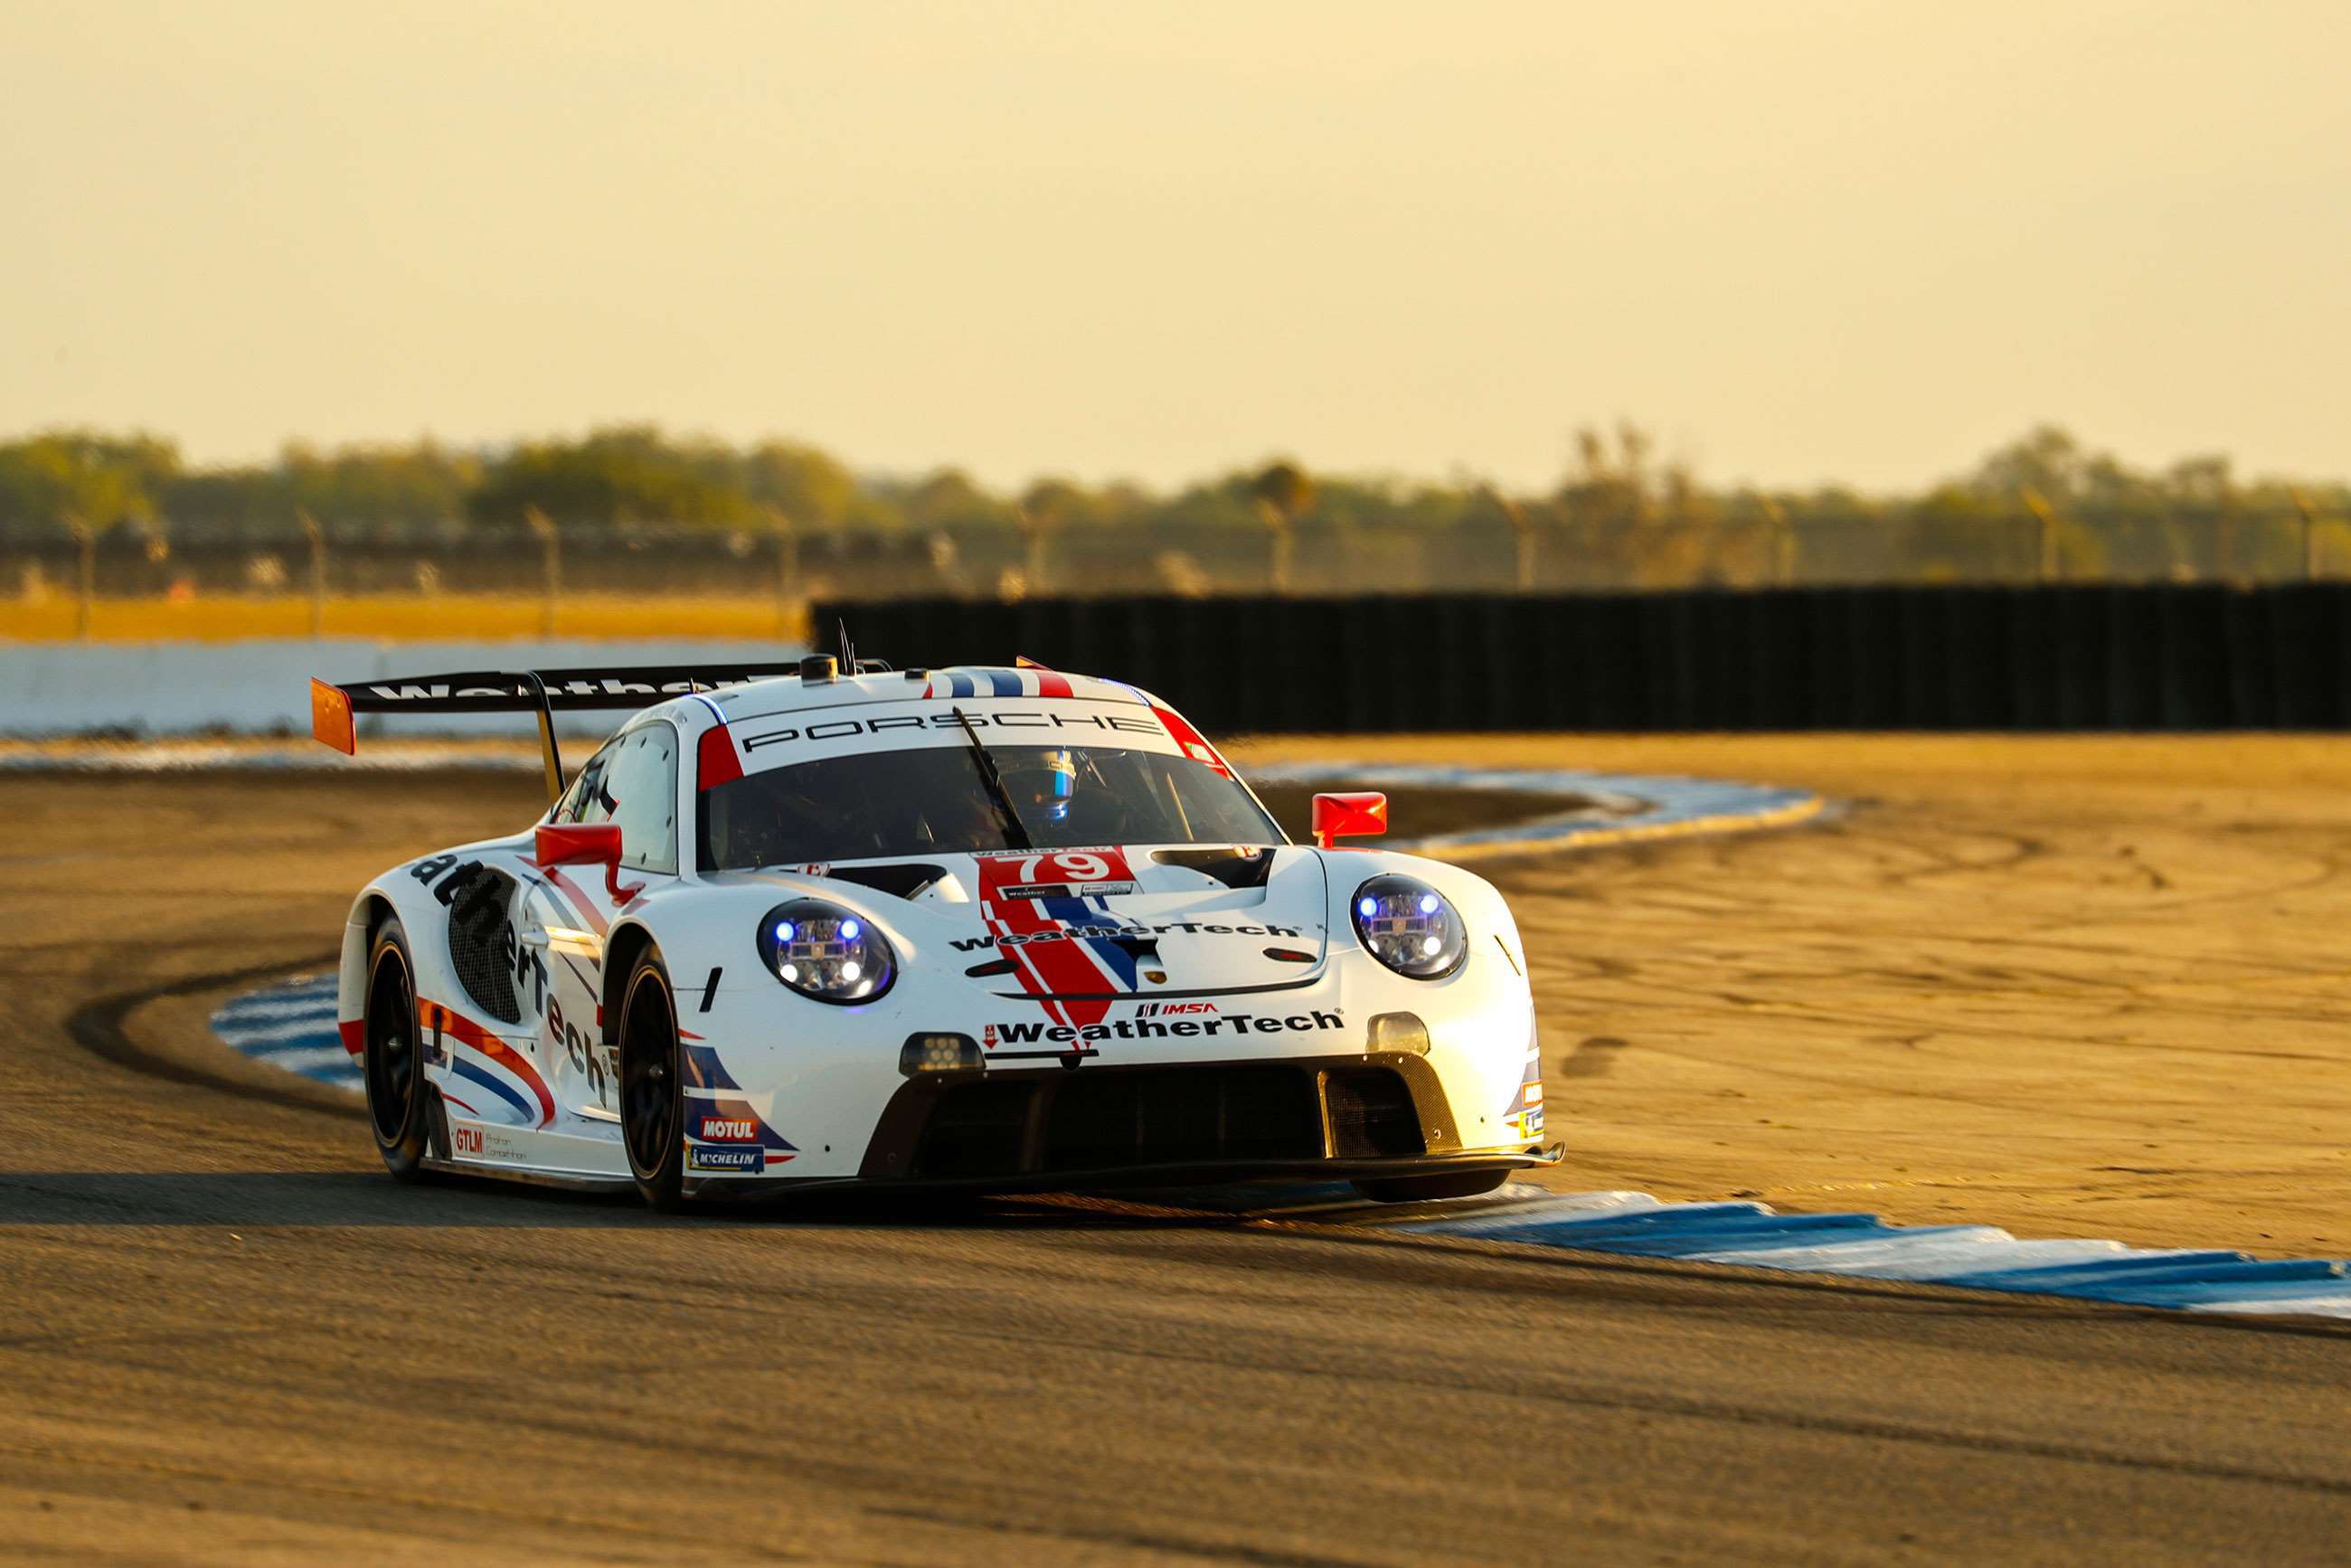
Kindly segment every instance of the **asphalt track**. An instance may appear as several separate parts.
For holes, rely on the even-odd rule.
[[[361,878],[403,854],[528,817],[528,779],[218,776],[167,779],[0,778],[8,915],[0,949],[0,1553],[167,1560],[794,1559],[850,1562],[1232,1559],[1260,1563],[1510,1561],[2336,1560],[2351,1511],[2351,1343],[2340,1330],[2149,1312],[1384,1235],[1339,1224],[1239,1221],[1104,1205],[659,1219],[630,1204],[467,1184],[402,1189],[382,1177],[348,1099],[232,1057],[205,1036],[209,1008],[266,974],[317,962]],[[1756,883],[1723,841],[1654,846],[1562,878],[1541,863],[1485,865],[1562,945],[1594,901]],[[1840,850],[1903,837],[1908,807],[1889,802],[1817,831],[1823,866],[1875,863]],[[1575,966],[1539,973],[1560,1049],[1577,1050]]]

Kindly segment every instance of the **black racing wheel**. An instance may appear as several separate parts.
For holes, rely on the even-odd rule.
[[[642,1194],[655,1209],[668,1213],[682,1207],[684,1174],[684,1100],[681,1052],[674,999],[666,970],[656,952],[649,947],[639,956],[625,985],[618,1026],[619,1081],[623,1138],[632,1175]]]
[[[371,943],[363,1025],[363,1075],[371,1130],[381,1156],[395,1179],[413,1182],[423,1175],[434,1094],[425,1077],[411,955],[402,926],[396,916],[387,916]]]
[[[1479,1196],[1498,1189],[1510,1174],[1506,1170],[1452,1172],[1421,1176],[1359,1179],[1351,1183],[1359,1195],[1375,1202],[1396,1203],[1438,1200]]]

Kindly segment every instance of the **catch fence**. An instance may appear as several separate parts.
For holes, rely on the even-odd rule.
[[[470,532],[459,524],[393,534],[321,526],[309,537],[200,540],[120,529],[88,539],[27,542],[25,529],[0,529],[0,636],[12,635],[9,607],[128,600],[327,601],[351,596],[414,597],[422,612],[436,595],[491,596],[543,602],[549,628],[568,596],[676,597],[774,602],[778,625],[793,625],[808,601],[1248,596],[1320,598],[1404,593],[1536,594],[1884,586],[2209,582],[2247,585],[2351,578],[2351,519],[2304,508],[2056,515],[2046,510],[1951,518],[1915,507],[1850,515],[1788,514],[1765,507],[1682,517],[1579,517],[1494,510],[1439,527],[1351,526],[1310,515],[1288,528],[1218,525],[1042,528],[978,526],[892,533],[795,530],[746,534],[677,528],[590,528],[554,523],[539,533]]]

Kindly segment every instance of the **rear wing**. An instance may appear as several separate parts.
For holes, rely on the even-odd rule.
[[[538,716],[549,800],[559,796],[564,779],[552,720],[556,711],[635,710],[675,695],[802,672],[800,663],[793,663],[648,666],[510,672],[475,672],[379,679],[338,685],[313,678],[310,684],[313,734],[319,742],[355,756],[358,714],[426,716],[528,712]]]

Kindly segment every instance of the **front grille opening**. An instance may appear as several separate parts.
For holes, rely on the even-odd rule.
[[[915,1161],[917,1175],[941,1177],[982,1176],[1011,1174],[1020,1170],[1023,1136],[1037,1088],[1033,1083],[981,1082],[950,1087],[941,1097],[927,1120]]]
[[[981,1177],[1239,1160],[1311,1160],[1324,1153],[1314,1073],[1293,1066],[1102,1070],[947,1085],[930,1112],[916,1148],[913,1174],[929,1177]]]
[[[1326,1113],[1330,1155],[1343,1159],[1413,1156],[1426,1153],[1418,1111],[1403,1075],[1383,1067],[1336,1067],[1319,1073],[1307,1066],[1249,1064],[1173,1068],[1098,1069],[964,1082],[943,1085],[918,1139],[912,1174],[933,1178],[979,1178],[1238,1161],[1307,1161],[1323,1158]]]
[[[1234,1159],[1310,1159],[1322,1155],[1321,1129],[1311,1074],[1290,1068],[1235,1068],[1089,1075],[1082,1071],[1057,1088],[1050,1113],[1043,1146],[1044,1169],[1069,1170]]]
[[[1325,1090],[1333,1155],[1343,1158],[1422,1155],[1426,1151],[1416,1108],[1403,1077],[1389,1069],[1368,1068],[1332,1071],[1327,1074]]]

